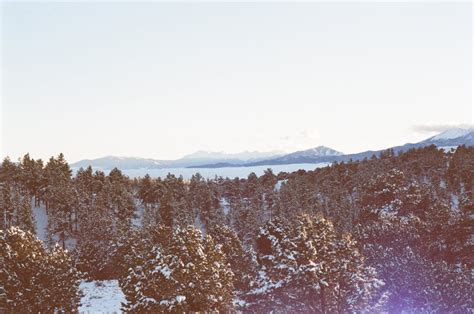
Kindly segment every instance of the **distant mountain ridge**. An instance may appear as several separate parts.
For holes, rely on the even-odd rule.
[[[287,164],[337,162],[353,160],[361,160],[365,158],[369,158],[373,155],[377,155],[386,150],[368,151],[352,154],[344,154],[331,148],[324,146],[319,146],[306,150],[298,151],[287,154],[275,151],[269,152],[245,152],[230,154],[222,152],[215,152],[199,151],[185,156],[176,160],[161,160],[133,157],[124,157],[108,156],[96,159],[87,159],[71,164],[72,168],[88,167],[89,165],[95,168],[106,170],[112,169],[116,167],[123,170],[138,169],[186,168],[211,168],[234,167],[283,165]],[[446,148],[455,147],[461,145],[474,146],[474,128],[463,129],[458,128],[447,130],[420,142],[414,143],[408,143],[400,146],[392,147],[395,153],[406,151],[413,148],[417,148],[431,145],[435,145],[440,148]]]
[[[163,161],[151,159],[134,157],[126,157],[108,156],[95,159],[88,159],[82,160],[72,164],[71,165],[72,168],[76,168],[92,166],[94,168],[105,169],[109,170],[110,169],[117,168],[126,170],[129,169],[139,169],[143,168],[152,169],[159,168],[166,164],[166,161]]]
[[[107,170],[117,168],[125,170],[136,169],[150,169],[173,168],[198,166],[203,164],[216,163],[227,163],[239,165],[245,163],[254,162],[283,155],[281,151],[262,152],[252,151],[254,152],[247,151],[239,153],[209,152],[204,151],[199,151],[175,160],[159,160],[147,158],[129,157],[107,156],[95,159],[85,159],[71,164],[71,168],[85,168],[89,166],[93,168]]]
[[[257,151],[246,151],[238,153],[213,152],[206,151],[197,151],[197,152],[183,156],[180,160],[201,159],[231,159],[248,160],[252,160],[273,157],[284,155],[284,152],[280,151],[261,152]]]
[[[297,152],[274,158],[238,165],[228,163],[222,164],[215,164],[201,165],[195,168],[210,168],[248,166],[277,165],[301,163],[310,163],[337,162],[353,160],[354,161],[360,160],[377,155],[386,150],[386,149],[374,151],[371,150],[353,154],[343,154],[329,148],[322,146],[303,151]],[[403,152],[413,148],[418,148],[431,145],[434,145],[440,148],[447,148],[459,146],[459,145],[474,146],[474,128],[463,129],[458,128],[456,129],[450,129],[417,143],[409,143],[399,146],[391,147],[395,153]]]

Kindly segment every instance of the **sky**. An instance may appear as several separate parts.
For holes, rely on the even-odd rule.
[[[227,3],[125,2],[25,2],[3,1],[1,5],[1,157],[9,156],[14,160],[28,152],[34,157],[46,159],[63,151],[68,161],[112,155],[167,159],[174,159],[198,150],[234,152],[247,151],[292,151],[324,145],[346,153],[385,148],[424,139],[447,127],[473,124],[472,50],[473,44],[472,2],[394,2]]]

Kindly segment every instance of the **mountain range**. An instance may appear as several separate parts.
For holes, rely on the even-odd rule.
[[[77,168],[90,166],[105,170],[112,169],[116,167],[123,170],[136,169],[151,169],[174,168],[205,168],[238,167],[270,165],[279,165],[305,163],[340,162],[340,161],[359,160],[380,154],[384,150],[372,151],[366,151],[354,154],[346,154],[324,146],[320,146],[306,150],[298,151],[287,154],[278,151],[266,152],[245,152],[232,154],[228,154],[223,152],[215,152],[199,151],[176,160],[160,160],[132,157],[124,157],[108,156],[96,159],[89,160],[89,159],[79,161],[71,165],[72,168]],[[417,148],[432,145],[445,149],[449,149],[461,145],[474,146],[474,128],[467,129],[450,129],[420,142],[414,143],[409,143],[391,148],[396,153],[406,151],[413,148]]]
[[[199,151],[194,153],[186,155],[179,159],[173,160],[159,160],[135,157],[127,157],[107,156],[95,159],[85,159],[72,164],[71,167],[76,169],[81,167],[85,168],[91,166],[98,169],[109,170],[116,167],[122,170],[139,169],[155,169],[170,168],[195,167],[206,164],[226,163],[240,165],[278,157],[285,154],[279,151],[263,152],[255,152],[247,151],[239,153],[234,153],[230,154],[222,152],[217,152]]]

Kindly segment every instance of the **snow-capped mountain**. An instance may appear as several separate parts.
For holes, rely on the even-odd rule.
[[[429,138],[421,143],[425,144],[433,144],[439,147],[445,147],[456,146],[461,145],[474,146],[474,128],[459,128],[447,130],[439,134]]]
[[[279,158],[279,159],[284,160],[290,160],[300,158],[312,158],[316,157],[335,156],[339,156],[344,154],[340,152],[328,147],[323,146],[319,146],[317,147],[306,150],[299,151],[285,155]]]
[[[282,153],[277,151],[271,152],[249,152],[247,151],[239,153],[212,152],[204,151],[197,151],[197,152],[183,156],[182,158],[168,162],[166,167],[194,167],[209,164],[225,163],[228,164],[242,165],[249,162],[254,162],[271,158],[277,157],[282,155]]]
[[[123,170],[138,169],[153,169],[187,167],[199,166],[199,165],[215,163],[230,163],[238,165],[244,164],[248,162],[254,162],[265,159],[272,158],[283,155],[282,153],[277,151],[271,152],[247,152],[229,154],[222,152],[213,152],[199,151],[176,160],[160,160],[132,157],[126,157],[108,156],[91,160],[89,159],[79,161],[71,165],[72,169],[77,169],[81,167],[85,168],[89,166],[89,165],[96,169],[109,170],[115,168],[115,167]]]
[[[72,168],[85,168],[89,166],[96,169],[110,170],[116,167],[117,168],[125,170],[132,169],[144,169],[142,168],[151,169],[161,168],[166,166],[167,161],[163,161],[151,159],[132,157],[104,156],[104,157],[90,160],[88,159],[82,160],[72,164],[71,165]]]
[[[367,151],[359,153],[346,155],[331,148],[323,146],[320,146],[306,150],[298,151],[288,154],[284,154],[275,151],[271,152],[252,152],[232,153],[199,151],[185,156],[176,160],[160,160],[131,157],[122,157],[108,156],[101,158],[90,160],[82,160],[71,165],[72,168],[86,167],[90,165],[94,168],[106,170],[112,169],[115,167],[125,170],[134,169],[155,169],[179,167],[206,168],[234,167],[307,163],[317,163],[356,160],[360,160],[379,154],[384,150],[374,151]],[[435,145],[440,148],[449,148],[461,145],[474,146],[474,128],[458,128],[448,130],[417,143],[408,143],[400,146],[392,147],[395,153],[406,151],[410,149],[431,145]]]
[[[261,152],[255,151],[246,151],[238,153],[213,152],[206,151],[197,151],[197,152],[183,156],[180,160],[201,159],[220,159],[225,160],[236,159],[244,161],[247,161],[267,158],[280,156],[284,154],[284,152],[280,151]]]
[[[318,163],[323,162],[332,161],[334,157],[341,156],[344,154],[331,148],[323,146],[319,146],[306,150],[298,151],[275,158],[268,160],[261,161],[253,163],[252,165],[278,164],[304,163]]]
[[[456,128],[454,129],[450,129],[428,139],[427,141],[428,141],[449,140],[466,137],[467,136],[472,136],[474,132],[474,128]]]
[[[282,165],[285,164],[308,163],[337,162],[353,160],[361,160],[365,158],[369,158],[374,155],[378,155],[385,150],[371,151],[366,151],[359,153],[346,155],[329,148],[322,146],[311,149],[292,153],[280,157],[263,160],[256,162],[245,163],[244,165],[238,164],[225,163],[202,165],[198,168],[212,168],[238,166]],[[437,135],[417,143],[409,143],[391,148],[396,153],[403,152],[413,148],[417,148],[432,145],[445,149],[460,146],[458,145],[474,146],[474,128],[459,129],[459,128],[447,130]]]
[[[248,162],[244,164],[235,164],[227,162],[210,164],[205,165],[201,165],[197,168],[216,168],[220,167],[243,166],[250,166],[273,165],[289,164],[304,163],[315,163],[330,162],[335,160],[333,159],[339,156],[343,156],[343,153],[340,152],[328,147],[323,146],[319,146],[306,150],[298,151],[280,156],[275,157],[268,159],[253,161]]]
[[[419,148],[427,146],[434,145],[441,149],[457,147],[458,145],[474,146],[474,128],[466,128],[464,129],[459,128],[455,129],[450,129],[429,138],[420,142],[414,143],[410,143],[390,148],[396,153],[404,152],[414,148]],[[360,153],[342,156],[338,161],[357,160],[361,160],[365,158],[369,158],[373,155],[379,155],[383,150],[378,151],[368,151]]]

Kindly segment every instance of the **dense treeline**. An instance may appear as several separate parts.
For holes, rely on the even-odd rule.
[[[0,244],[12,251],[18,241],[24,241],[23,246],[40,250],[31,233],[36,232],[32,206],[45,208],[47,215],[46,245],[54,249],[34,256],[63,256],[49,268],[50,272],[69,273],[68,288],[54,294],[64,296],[61,302],[49,304],[45,309],[70,310],[77,301],[77,270],[88,279],[118,279],[128,302],[123,308],[130,312],[195,311],[222,310],[337,313],[354,312],[468,312],[474,308],[471,297],[473,260],[474,178],[474,148],[461,146],[448,153],[431,146],[395,155],[390,149],[376,157],[358,162],[339,163],[312,171],[274,174],[269,168],[260,178],[252,173],[246,179],[204,178],[197,173],[188,181],[170,174],[164,178],[145,177],[131,180],[115,168],[109,174],[89,168],[78,170],[74,176],[62,154],[44,164],[25,155],[17,164],[5,159],[0,168],[0,226],[4,231],[0,236]],[[17,279],[27,275],[24,269],[13,268],[0,256],[0,309],[14,310],[22,296],[11,292],[30,288]],[[18,253],[7,257],[30,259]],[[36,268],[30,268],[28,274],[33,276]]]

